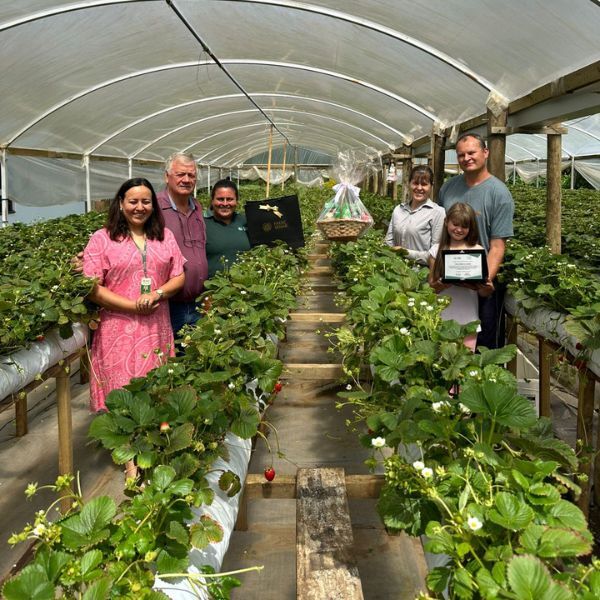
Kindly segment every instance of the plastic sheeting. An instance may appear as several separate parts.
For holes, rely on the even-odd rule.
[[[92,168],[92,197],[111,196],[130,159],[134,166],[141,161],[162,161],[175,150],[194,152],[200,163],[234,168],[267,149],[271,125],[274,147],[303,148],[334,157],[340,149],[369,150],[372,157],[431,134],[433,127],[451,127],[484,114],[488,98],[519,99],[543,85],[561,81],[561,77],[594,64],[600,57],[597,35],[600,19],[597,3],[584,0],[477,2],[425,0],[417,5],[411,0],[316,0],[306,3],[284,1],[194,0],[155,1],[147,0],[91,0],[74,3],[63,0],[24,0],[0,3],[0,51],[4,59],[3,101],[0,107],[0,145],[9,157],[4,184],[17,203],[71,202],[86,191],[86,181],[76,169],[68,177],[32,162],[28,171],[13,172],[10,159],[14,154],[43,154],[55,160],[103,157],[114,162]],[[224,26],[234,23],[235,35],[224,33]]]
[[[207,476],[210,487],[215,493],[215,499],[211,505],[193,509],[194,515],[193,522],[197,522],[202,515],[206,515],[217,521],[223,527],[223,538],[220,542],[211,544],[203,550],[192,549],[189,556],[191,564],[188,573],[199,573],[202,566],[209,565],[219,572],[236,522],[241,494],[237,494],[230,499],[218,486],[218,480],[223,470],[230,470],[238,476],[243,484],[246,478],[251,452],[252,440],[244,440],[229,432],[225,438],[225,444],[229,452],[229,461],[218,458],[212,466],[211,471]],[[158,576],[155,580],[155,588],[163,592],[175,600],[188,600],[192,598],[199,598],[203,600],[208,600],[209,596],[206,592],[198,594],[187,579],[176,582],[172,580],[161,580]]]
[[[546,308],[539,308],[532,311],[525,311],[517,301],[508,293],[505,299],[505,307],[508,313],[518,318],[527,329],[538,333],[550,341],[554,342],[567,350],[571,355],[576,357],[581,355],[581,350],[577,349],[578,340],[566,331],[564,325],[566,317],[563,313],[556,312]],[[600,378],[600,350],[595,350],[591,355],[587,365],[590,371]]]
[[[46,334],[44,341],[32,343],[30,347],[0,358],[0,400],[19,391],[34,380],[39,375],[85,345],[87,341],[88,331],[87,326],[76,323],[73,327],[73,336],[66,339],[61,338],[57,330],[51,331]]]

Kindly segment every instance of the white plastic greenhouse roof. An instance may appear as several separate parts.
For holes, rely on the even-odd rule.
[[[75,2],[21,0],[0,2],[0,52],[3,68],[3,101],[0,106],[0,146],[7,156],[60,154],[64,157],[110,158],[127,161],[162,161],[174,151],[192,151],[201,164],[232,168],[266,150],[272,125],[274,146],[299,147],[330,156],[347,149],[381,155],[442,130],[485,116],[486,107],[499,104],[513,107],[517,124],[545,123],[600,111],[600,5],[598,0],[392,0],[295,1],[275,0],[97,0]]]

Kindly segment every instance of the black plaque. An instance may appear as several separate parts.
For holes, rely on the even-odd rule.
[[[303,247],[305,244],[298,199],[297,195],[291,195],[277,198],[271,198],[263,200],[246,202],[245,209],[247,224],[247,233],[251,246],[263,244],[271,246],[277,241],[283,241],[293,248]]]

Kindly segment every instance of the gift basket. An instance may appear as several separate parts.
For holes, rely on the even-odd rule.
[[[334,172],[339,183],[333,186],[336,195],[326,203],[317,220],[317,226],[325,237],[332,241],[344,242],[353,241],[366,232],[373,224],[373,219],[359,198],[360,189],[356,185],[364,178],[367,168],[366,164],[355,162],[350,154],[346,153],[338,156],[338,164],[335,168]]]

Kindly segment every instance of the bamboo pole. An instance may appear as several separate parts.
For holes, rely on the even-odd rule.
[[[559,134],[547,134],[547,188],[546,211],[546,242],[552,252],[556,254],[561,254],[561,144],[562,136]]]
[[[59,475],[69,474],[73,474],[73,453],[72,430],[71,396],[70,383],[68,371],[68,363],[64,363],[59,370],[56,376],[56,388],[57,404],[59,447]],[[69,510],[71,502],[70,498],[64,498],[61,502],[61,509],[64,514]],[[65,495],[71,492],[68,490],[64,490]]]
[[[287,144],[287,140],[284,140],[283,153],[282,177],[281,186],[282,191],[284,190],[285,182],[286,162]]]
[[[595,382],[593,376],[587,369],[583,368],[579,372],[578,408],[577,417],[577,443],[579,447],[579,473],[588,477],[587,481],[581,481],[581,494],[578,501],[578,505],[587,518],[589,513],[591,480],[590,482],[591,470],[591,465],[593,458],[593,422],[594,400],[594,386]]]
[[[269,129],[268,153],[267,175],[266,190],[266,198],[270,198],[270,174],[271,170],[272,148],[272,144],[273,126],[271,125]]]
[[[298,151],[297,146],[294,146],[294,177],[296,184],[298,181]]]

